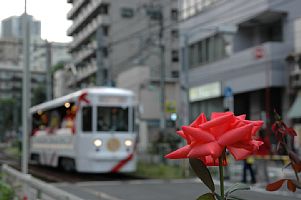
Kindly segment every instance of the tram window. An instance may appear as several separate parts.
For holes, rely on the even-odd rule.
[[[98,107],[97,110],[97,131],[128,131],[128,109],[126,106],[125,108],[119,107]]]
[[[82,130],[83,132],[87,132],[92,131],[92,110],[91,106],[87,106],[82,108]]]

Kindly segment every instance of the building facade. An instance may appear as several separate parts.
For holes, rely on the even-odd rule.
[[[16,38],[21,39],[23,36],[23,31],[24,33],[23,26],[23,15],[19,16],[12,16],[7,18],[2,21],[2,33],[1,37],[4,38]],[[37,20],[34,19],[33,16],[28,15],[29,19],[30,26],[32,38],[41,38],[41,22]]]
[[[3,39],[5,38],[0,38],[0,62],[11,62],[16,64],[20,62],[20,56],[22,47],[21,46],[18,39],[14,38],[9,38]]]
[[[194,118],[203,111],[208,115],[214,111],[223,111],[233,105],[233,109],[236,114],[247,114],[249,119],[261,119],[270,123],[273,119],[273,109],[277,110],[286,119],[290,104],[288,90],[288,73],[287,64],[285,60],[288,54],[294,50],[294,43],[296,39],[294,35],[294,19],[299,18],[301,15],[297,8],[301,8],[301,2],[297,1],[274,0],[259,0],[255,1],[239,0],[228,1],[224,0],[213,0],[209,1],[195,0],[180,0],[180,6],[182,10],[180,29],[181,39],[180,44],[183,53],[181,59],[183,66],[187,65],[188,69],[187,73],[188,79],[190,110],[190,118]]]
[[[68,66],[71,72],[76,75],[75,78],[71,78],[67,85],[72,89],[98,84],[100,78],[103,85],[108,85],[131,89],[135,92],[138,101],[140,105],[139,122],[139,128],[143,143],[140,147],[141,152],[146,150],[149,142],[158,139],[159,127],[172,127],[175,132],[175,126],[170,119],[172,113],[177,113],[177,108],[181,105],[176,105],[180,96],[178,92],[179,90],[178,80],[179,74],[179,54],[178,47],[179,43],[178,36],[178,0],[113,0],[109,1],[105,0],[98,1],[94,0],[87,1],[83,0],[67,0],[72,4],[72,8],[68,14],[68,19],[72,20],[73,24],[68,30],[68,35],[73,37],[70,47],[70,51],[73,57],[73,66]],[[162,102],[162,96],[166,98]],[[57,76],[61,76],[58,72]]]
[[[22,95],[22,88],[23,70],[24,66],[22,42],[23,32],[23,25],[22,21],[23,15],[16,17],[10,17],[2,21],[2,36],[0,40],[0,111],[5,114],[0,119],[0,130],[2,133],[14,131],[17,131],[21,125]],[[40,21],[34,20],[32,16],[28,16],[31,26],[30,66],[31,84],[31,105],[35,105],[44,102],[49,92],[51,97],[52,83],[51,78],[53,69],[51,67],[56,65],[61,62],[68,63],[71,59],[70,55],[68,52],[68,44],[53,42],[49,43],[46,41],[41,39],[41,25]]]
[[[165,49],[165,53],[164,57],[166,77],[178,78],[178,38],[177,21],[178,15],[177,6],[177,1],[171,0],[160,1],[138,0],[88,1],[80,0],[76,1],[68,0],[73,6],[68,15],[68,19],[72,20],[73,24],[68,30],[68,35],[73,37],[70,50],[74,59],[74,64],[77,71],[77,77],[76,82],[70,82],[70,86],[75,84],[79,87],[84,87],[90,84],[95,84],[96,80],[97,65],[101,67],[101,76],[105,79],[109,80],[109,84],[116,82],[118,74],[136,65],[143,65],[150,66],[153,76],[159,77],[161,68],[161,51],[159,47],[160,39],[160,14],[162,13],[163,18],[161,39],[164,43]],[[100,59],[97,60],[97,52],[101,52]],[[97,31],[101,26],[101,34]]]
[[[0,106],[1,112],[6,113],[1,116],[0,121],[0,129],[3,133],[6,131],[14,131],[18,130],[18,127],[21,127],[21,120],[22,100],[22,88],[23,82],[22,84],[23,72],[23,65],[17,65],[12,62],[5,62],[1,61],[0,64]],[[46,84],[46,77],[45,72],[31,70],[31,99],[32,105],[40,102],[45,99],[43,88],[40,87]],[[11,110],[5,110],[9,108]]]

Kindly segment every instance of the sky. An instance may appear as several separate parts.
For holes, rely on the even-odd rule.
[[[71,21],[66,18],[68,12],[71,8],[71,4],[67,4],[67,0],[27,0],[27,13],[33,16],[37,20],[41,21],[41,34],[42,38],[50,41],[61,42],[69,42],[73,39],[65,34],[67,30],[71,25]],[[24,11],[24,0],[0,0],[0,21],[8,17],[13,16],[20,16]]]

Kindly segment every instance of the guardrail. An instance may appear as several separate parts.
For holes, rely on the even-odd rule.
[[[24,174],[12,168],[5,164],[3,166],[2,164],[2,169],[3,177],[4,181],[13,187],[17,195],[24,199],[33,200],[41,199],[54,200],[84,200],[80,198],[75,196],[74,195],[62,190],[55,187],[54,186],[37,179],[33,177],[29,174]]]

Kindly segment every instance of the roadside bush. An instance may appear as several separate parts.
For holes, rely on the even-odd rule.
[[[0,200],[12,200],[14,197],[14,192],[13,190],[9,185],[2,181],[0,181]]]

